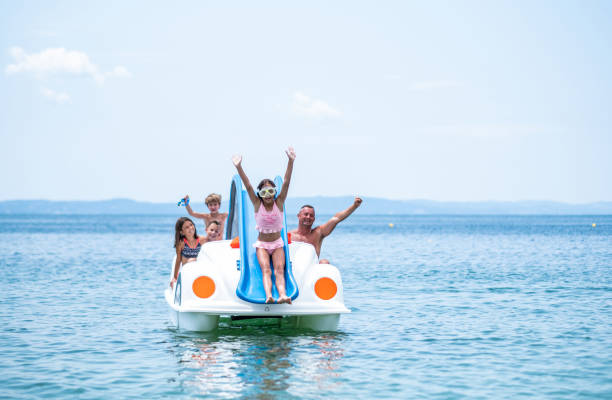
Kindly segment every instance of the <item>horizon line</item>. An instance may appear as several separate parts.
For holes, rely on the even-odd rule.
[[[400,199],[370,196],[357,196],[363,199],[369,199],[399,202],[406,202],[423,201],[439,203],[523,203],[527,202],[542,203],[557,203],[569,205],[586,205],[600,203],[612,203],[612,200],[601,200],[581,202],[571,202],[560,200],[527,199],[515,200],[436,200],[424,198]],[[140,203],[157,204],[173,204],[173,201],[159,201],[139,200],[123,197],[115,197],[111,198],[90,200],[67,199],[58,200],[41,198],[31,199],[12,199],[0,200],[0,203],[15,202],[31,202],[35,201],[52,202],[80,202],[85,203],[119,201],[127,201]],[[356,195],[339,195],[335,196],[319,195],[311,196],[289,196],[286,200],[293,199],[321,198],[328,199],[353,198]]]

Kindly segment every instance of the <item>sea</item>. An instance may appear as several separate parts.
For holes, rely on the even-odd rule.
[[[535,216],[355,215],[342,222],[324,242],[322,254],[342,273],[345,303],[352,312],[342,316],[336,332],[297,330],[279,320],[237,324],[223,317],[216,332],[200,333],[177,330],[170,321],[163,293],[168,284],[173,253],[174,215],[0,215],[0,390],[0,399],[374,399],[612,399],[612,216]],[[318,222],[325,222],[330,216],[318,215]],[[288,224],[291,230],[298,222],[290,218]]]

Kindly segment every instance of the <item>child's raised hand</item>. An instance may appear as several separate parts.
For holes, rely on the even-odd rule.
[[[241,164],[242,158],[242,156],[240,155],[234,155],[232,158],[233,164],[237,167]]]
[[[286,153],[289,159],[291,160],[295,160],[296,156],[295,150],[290,145],[286,151]]]

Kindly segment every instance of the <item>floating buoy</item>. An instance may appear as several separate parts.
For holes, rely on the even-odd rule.
[[[596,223],[592,223],[592,227],[595,228],[596,227]]]
[[[394,225],[393,223],[389,223],[388,225],[391,229],[392,227],[393,229]]]

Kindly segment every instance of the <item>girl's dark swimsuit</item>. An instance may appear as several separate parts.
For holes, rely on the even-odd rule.
[[[182,250],[181,253],[182,257],[187,258],[197,258],[201,248],[201,244],[199,242],[199,238],[198,241],[197,245],[195,248],[191,248],[186,238],[184,238],[185,245]]]

